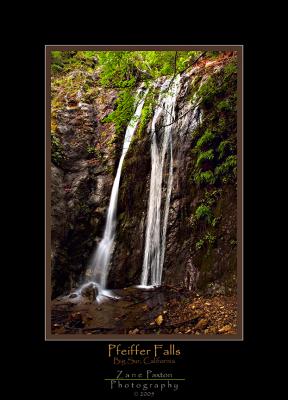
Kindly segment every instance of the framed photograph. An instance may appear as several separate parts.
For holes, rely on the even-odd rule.
[[[135,363],[148,365],[143,379],[151,381],[164,378],[153,377],[148,364],[159,363],[181,356],[178,341],[243,341],[243,70],[243,45],[137,46],[47,45],[45,49],[46,87],[46,121],[45,144],[46,185],[46,240],[45,337],[47,341],[107,341],[107,355],[112,362],[123,366],[129,358]],[[115,388],[125,376],[123,371],[115,381]],[[178,384],[182,377],[170,378],[171,384]]]

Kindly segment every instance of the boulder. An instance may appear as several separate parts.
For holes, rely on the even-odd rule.
[[[91,283],[88,284],[84,286],[83,287],[81,290],[81,294],[84,298],[85,297],[91,301],[91,302],[95,301],[98,294],[98,289],[96,285],[96,284],[91,282]]]

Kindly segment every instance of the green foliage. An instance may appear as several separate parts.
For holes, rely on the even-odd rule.
[[[216,226],[220,220],[222,218],[220,217],[216,217],[212,219],[211,224],[212,227],[216,227]]]
[[[223,163],[216,167],[215,172],[216,176],[222,178],[222,183],[226,183],[233,180],[233,178],[237,176],[237,156],[235,155],[229,155]]]
[[[223,159],[224,156],[230,152],[234,151],[235,150],[235,146],[232,142],[231,139],[229,139],[222,141],[219,145],[217,150],[218,150],[219,155],[219,159]]]
[[[128,87],[134,86],[135,82],[133,61],[130,55],[131,52],[125,51],[106,51],[102,52],[97,53],[99,61],[101,68],[100,81],[101,85],[105,86],[109,86]]]
[[[58,166],[59,166],[61,162],[64,158],[64,152],[63,147],[61,143],[60,139],[57,134],[53,133],[51,133],[51,159],[54,164]]]
[[[91,154],[95,153],[95,147],[93,146],[89,146],[87,147],[87,151],[90,155]]]
[[[60,63],[60,65],[56,63],[55,63],[51,65],[51,69],[54,74],[55,74],[62,71],[63,69],[63,67]]]
[[[143,131],[149,120],[152,118],[153,114],[153,108],[151,102],[143,107],[140,119],[138,131],[138,134],[141,134]]]
[[[182,71],[185,69],[199,56],[200,52],[198,51],[187,51],[189,52],[183,51],[178,51],[177,54],[177,73]]]
[[[197,241],[195,245],[196,250],[200,250],[201,249],[206,245],[208,245],[210,248],[215,244],[216,240],[216,236],[211,232],[207,232],[204,236]]]
[[[233,61],[229,63],[224,67],[224,70],[225,76],[229,76],[233,74],[236,74],[237,72],[237,65],[235,61]]]
[[[63,63],[62,52],[60,51],[52,51],[51,54],[51,69],[52,73],[56,73],[62,71],[64,66]]]
[[[223,191],[222,189],[215,189],[211,191],[205,191],[204,197],[201,202],[206,204],[210,206],[214,205],[215,203],[220,197]]]
[[[200,239],[196,242],[195,246],[196,250],[200,250],[203,246],[205,242],[204,239]]]
[[[197,159],[196,164],[197,167],[202,165],[204,161],[213,160],[214,156],[214,154],[213,149],[210,149],[205,152],[200,152]]]
[[[205,133],[200,137],[197,142],[195,148],[197,149],[201,149],[206,146],[211,144],[215,138],[215,134],[209,129],[206,129]]]
[[[115,126],[116,133],[121,133],[127,126],[132,117],[134,109],[134,98],[130,90],[122,90],[119,95],[116,101],[117,108],[105,118],[101,122],[113,122]]]
[[[213,217],[212,211],[210,207],[203,204],[199,205],[201,206],[198,206],[195,212],[195,215],[197,220],[204,219],[208,221],[209,224],[212,220],[212,216]]]
[[[195,160],[192,172],[192,179],[197,185],[202,186],[233,182],[236,175],[236,146],[237,140],[236,136],[237,124],[236,116],[237,84],[236,76],[237,66],[234,61],[228,64],[206,80],[202,85],[199,90],[195,92],[200,99],[204,109],[204,118],[201,126],[192,132],[192,139],[195,143],[192,151],[195,156]],[[227,160],[223,163],[224,157]]]
[[[94,69],[99,67],[100,71],[100,82],[102,86],[110,87],[115,86],[120,88],[127,87],[134,87],[137,80],[145,80],[154,79],[161,76],[167,76],[176,74],[187,68],[199,55],[200,51],[103,51],[53,51],[51,54],[51,67],[52,73],[56,73],[63,71],[69,71],[73,69],[84,69],[93,71]]]
[[[96,158],[101,159],[102,157],[100,150],[94,146],[88,146],[87,149],[87,153],[92,156]]]
[[[97,55],[101,69],[101,73],[100,77],[102,85],[107,86],[129,87],[133,87],[138,79],[141,79],[142,81],[154,79],[161,76],[170,76],[183,70],[201,53],[197,51],[182,51],[178,52],[172,51],[107,51],[103,52],[97,52]]]
[[[207,232],[204,237],[204,240],[208,242],[209,245],[213,245],[214,244],[216,240],[216,236],[211,232]]]
[[[205,106],[209,105],[214,100],[222,96],[229,88],[231,84],[231,76],[237,72],[237,66],[234,61],[225,66],[223,70],[217,74],[211,76],[205,81],[201,87],[198,92],[198,96],[201,98],[204,105]],[[222,101],[218,105],[219,109],[225,110],[226,108],[231,109],[232,106],[227,99]]]
[[[217,58],[219,55],[219,51],[208,51],[206,54],[207,56],[213,59]]]
[[[228,99],[226,99],[221,101],[220,101],[217,106],[217,109],[220,111],[229,111],[231,109],[231,105]]]
[[[61,72],[67,72],[78,69],[86,70],[90,68],[92,71],[95,66],[96,56],[96,51],[51,51],[51,69],[52,75]]]
[[[206,191],[204,195],[200,201],[198,206],[196,209],[194,214],[191,219],[191,223],[194,228],[196,225],[196,221],[202,220],[206,222],[208,226],[214,227],[216,226],[221,218],[222,217],[214,217],[214,216],[212,208],[213,206],[220,197],[222,192],[222,189],[215,189],[211,191]]]
[[[216,106],[217,110],[221,112],[227,112],[236,110],[237,95],[236,91],[235,93],[233,93],[229,96],[219,102]]]
[[[199,185],[203,184],[207,184],[212,185],[215,183],[216,179],[212,171],[210,170],[204,172],[203,173],[201,169],[194,174],[194,179],[195,183]]]
[[[203,84],[200,88],[198,92],[198,96],[201,98],[202,98],[202,103],[206,106],[208,102],[209,104],[213,99],[219,92],[219,87],[218,89],[217,81],[213,78],[215,77],[210,76]]]
[[[88,103],[88,104],[91,103],[96,99],[99,94],[99,88],[92,86],[94,87],[88,87],[84,94],[83,94],[82,98],[83,102]]]

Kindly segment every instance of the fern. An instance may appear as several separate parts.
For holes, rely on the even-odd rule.
[[[195,149],[200,149],[204,147],[205,145],[210,144],[212,143],[215,137],[215,135],[210,131],[212,130],[206,129],[205,133],[203,134],[197,142],[195,147],[197,148]]]
[[[201,169],[200,171],[196,172],[194,176],[194,180],[197,185],[204,184],[204,183],[213,184],[215,183],[216,179],[212,171],[210,170],[204,172],[203,173]]]
[[[211,149],[205,152],[201,152],[198,156],[196,163],[196,165],[197,167],[202,165],[203,162],[208,160],[212,160],[214,157],[213,149]]]
[[[229,155],[224,162],[215,169],[215,173],[217,176],[226,175],[232,172],[236,176],[237,159],[236,155]]]

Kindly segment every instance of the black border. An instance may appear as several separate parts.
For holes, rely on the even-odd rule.
[[[45,342],[44,337],[44,167],[44,100],[44,60],[45,44],[190,44],[244,44],[244,264],[245,268],[244,283],[244,342],[176,342],[182,348],[184,356],[181,367],[177,367],[178,373],[182,372],[193,378],[187,386],[192,389],[196,381],[207,372],[210,385],[219,384],[218,378],[224,370],[225,380],[240,386],[236,371],[243,361],[257,358],[256,351],[260,351],[259,340],[262,334],[260,322],[257,318],[257,312],[260,307],[260,301],[254,293],[257,286],[257,258],[256,254],[258,227],[254,222],[258,204],[261,200],[257,190],[258,172],[257,174],[259,134],[255,116],[259,110],[256,105],[257,101],[255,82],[259,62],[255,64],[255,41],[245,39],[238,31],[216,33],[211,29],[206,31],[206,35],[195,32],[178,36],[173,32],[147,35],[131,33],[120,36],[118,32],[109,37],[107,31],[91,34],[86,31],[77,33],[55,31],[38,38],[38,42],[31,40],[29,46],[22,51],[25,55],[25,91],[24,120],[27,128],[24,143],[25,175],[30,178],[20,183],[21,191],[25,197],[25,210],[26,224],[25,237],[27,241],[22,251],[25,256],[25,264],[29,266],[22,272],[25,284],[25,311],[20,335],[22,344],[21,348],[27,356],[32,350],[34,367],[51,363],[59,366],[64,361],[68,368],[60,373],[55,372],[54,380],[65,381],[69,376],[70,366],[75,366],[75,372],[87,382],[91,381],[95,387],[103,388],[102,378],[111,372],[106,355],[106,342]]]

